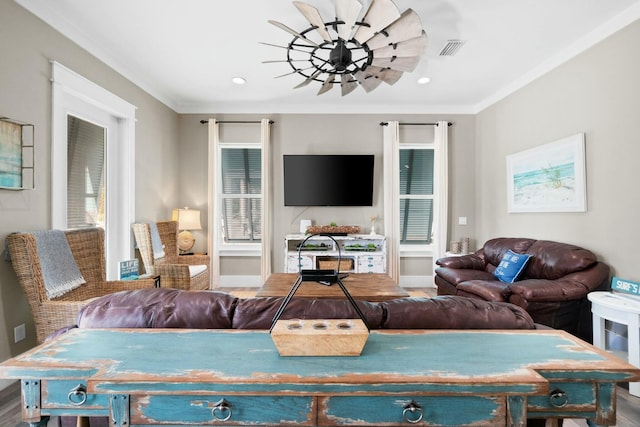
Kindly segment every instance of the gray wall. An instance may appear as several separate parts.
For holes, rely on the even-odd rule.
[[[640,39],[640,22],[636,22],[477,115],[476,205],[478,214],[477,237],[480,241],[499,236],[521,236],[570,242],[590,249],[613,268],[613,273],[627,279],[638,281],[640,277],[637,267],[639,251],[635,244],[640,240],[640,228],[637,223],[637,213],[640,209],[640,199],[638,195],[640,144],[640,53],[637,44]],[[507,155],[559,139],[583,131],[586,136],[587,213],[507,213],[505,160]]]
[[[449,129],[451,192],[450,209],[452,218],[456,219],[450,232],[453,239],[475,236],[474,215],[475,117],[471,115],[433,115],[313,114],[212,115],[180,115],[180,139],[182,148],[181,169],[191,171],[188,175],[201,176],[197,166],[206,161],[207,126],[199,123],[211,117],[221,120],[249,121],[270,118],[275,122],[272,126],[272,181],[274,198],[273,203],[273,272],[283,271],[284,235],[299,232],[299,219],[313,219],[316,224],[328,224],[332,222],[348,225],[359,225],[363,231],[369,230],[371,215],[383,218],[383,196],[382,163],[383,143],[380,122],[394,120],[407,123],[412,122],[432,123],[442,119],[454,123]],[[282,154],[375,154],[374,206],[361,208],[301,207],[284,207],[283,193]],[[234,258],[222,260],[221,271],[223,275],[260,275],[260,266],[258,262]],[[401,265],[402,274],[409,276],[432,276],[431,258],[404,258]],[[204,203],[201,208],[206,211],[207,179],[202,177],[184,184],[192,200],[184,200],[189,206]],[[196,250],[205,250],[206,229],[196,234]],[[457,226],[457,216],[467,216],[470,222],[465,226]],[[379,220],[377,232],[385,233]]]
[[[135,206],[136,218],[140,220],[164,219],[169,217],[171,208],[177,206],[179,191],[178,159],[180,152],[176,143],[179,131],[177,114],[150,96],[10,0],[0,0],[0,101],[0,115],[35,124],[35,189],[24,191],[0,190],[0,238],[3,244],[6,234],[16,231],[50,228],[50,159],[51,111],[50,60],[55,60],[112,92],[137,107],[136,140],[136,199]],[[0,261],[0,361],[34,346],[35,331],[28,306],[9,262]],[[13,344],[13,327],[23,323],[27,324],[27,340]]]

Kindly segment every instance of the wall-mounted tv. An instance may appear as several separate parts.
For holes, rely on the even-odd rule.
[[[374,155],[283,155],[284,173],[284,206],[372,206],[373,198],[374,164]]]

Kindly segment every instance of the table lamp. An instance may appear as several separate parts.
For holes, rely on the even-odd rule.
[[[173,210],[172,215],[172,221],[177,221],[179,233],[178,236],[177,245],[180,251],[180,254],[188,254],[193,247],[195,242],[195,240],[190,230],[201,230],[200,215],[200,211],[195,209],[190,209],[186,207],[184,208],[178,208]]]

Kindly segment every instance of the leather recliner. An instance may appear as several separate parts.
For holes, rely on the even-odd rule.
[[[586,297],[589,292],[604,289],[609,281],[609,267],[601,261],[590,251],[575,245],[551,241],[526,238],[496,238],[487,241],[482,248],[472,254],[441,258],[436,261],[435,282],[439,295],[455,295],[480,299],[488,301],[509,302],[526,309],[535,322],[557,329],[563,329],[587,341],[592,342],[592,326],[589,303]],[[512,283],[504,283],[497,279],[494,273],[507,250],[531,256],[519,279]]]

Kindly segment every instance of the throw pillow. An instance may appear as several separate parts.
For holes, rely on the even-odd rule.
[[[508,250],[503,257],[494,274],[498,280],[508,283],[512,283],[518,280],[518,276],[523,272],[531,256],[527,254],[519,254],[512,251]]]

